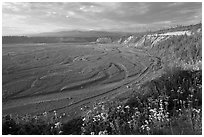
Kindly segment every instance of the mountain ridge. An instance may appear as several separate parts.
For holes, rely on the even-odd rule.
[[[106,37],[104,36],[108,37],[106,36],[113,37],[119,37],[124,36],[129,34],[133,34],[134,33],[122,32],[117,32],[101,31],[85,31],[77,30],[74,30],[70,31],[66,31],[52,32],[48,32],[36,34],[32,34],[28,36],[35,37],[33,36],[42,37]]]

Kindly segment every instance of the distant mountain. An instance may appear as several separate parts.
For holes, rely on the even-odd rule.
[[[102,38],[106,37],[112,39],[110,40],[115,40],[119,39],[119,38],[127,35],[131,35],[130,33],[118,32],[114,32],[96,31],[79,31],[75,30],[73,31],[69,31],[53,32],[49,32],[36,34],[24,36],[3,36],[2,38],[2,42],[3,44],[16,43],[62,43],[72,43],[91,42],[95,42],[98,38]]]
[[[68,43],[99,42],[103,42],[101,43],[108,42],[119,43],[127,46],[142,47],[145,45],[149,45],[146,47],[153,47],[162,41],[164,41],[176,35],[185,35],[183,34],[189,35],[198,33],[202,33],[202,24],[200,23],[198,24],[186,26],[178,26],[174,28],[171,28],[165,29],[149,32],[131,33],[123,32],[117,32],[95,31],[81,31],[75,30],[71,31],[49,32],[36,34],[25,36],[3,36],[2,38],[2,42],[3,44],[14,43]]]
[[[67,31],[53,32],[49,32],[36,34],[30,35],[28,36],[35,37],[79,37],[83,38],[94,37],[120,37],[128,35],[130,33],[120,32],[114,32],[98,31],[81,31],[76,30],[72,31]]]

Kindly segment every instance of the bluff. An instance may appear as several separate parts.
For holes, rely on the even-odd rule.
[[[155,31],[155,32],[146,33],[143,35],[131,35],[125,38],[125,37],[120,38],[117,42],[128,47],[139,47],[148,48],[152,48],[162,42],[175,37],[182,36],[190,36],[198,34],[202,35],[202,24],[198,24],[194,25],[178,27],[164,30]]]

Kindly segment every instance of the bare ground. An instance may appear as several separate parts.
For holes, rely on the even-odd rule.
[[[81,108],[89,106],[97,101],[103,101],[116,98],[125,94],[131,94],[138,85],[154,76],[153,67],[158,61],[156,58],[140,50],[123,47],[120,45],[109,44],[105,45],[100,45],[92,44],[88,45],[64,44],[57,44],[37,45],[33,44],[27,45],[14,44],[10,45],[3,45],[3,81],[2,79],[3,87],[3,115],[11,113],[22,115],[29,113],[30,114],[42,114],[44,111],[51,112],[55,110],[61,113],[67,113],[72,118],[82,113]]]

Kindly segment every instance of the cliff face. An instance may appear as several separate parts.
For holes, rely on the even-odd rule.
[[[196,24],[198,25],[193,25],[180,27],[172,28],[164,30],[155,31],[148,34],[140,33],[142,34],[129,35],[123,36],[119,38],[115,39],[108,37],[102,37],[97,39],[96,42],[99,43],[118,43],[128,47],[136,47],[151,48],[157,45],[161,42],[171,38],[175,36],[185,35],[189,36],[193,35],[197,33],[202,33],[202,24]]]
[[[157,44],[157,43],[168,39],[172,36],[166,35],[160,35],[154,34],[152,35],[145,35],[138,41],[133,45],[136,47],[142,47],[140,46],[145,47],[149,47],[150,45],[151,48]]]
[[[189,36],[194,34],[195,33],[189,30],[187,31],[178,31],[162,33],[158,34],[156,33],[152,34],[144,35],[140,37],[134,36],[135,35],[130,36],[122,42],[122,44],[127,46],[130,47],[130,46],[139,47],[151,48],[155,46],[160,42],[164,41],[172,37],[181,35],[185,35]],[[202,31],[199,29],[198,28],[197,33],[199,33]]]

